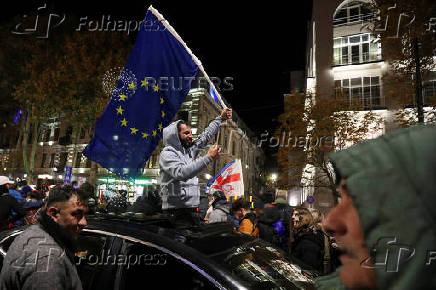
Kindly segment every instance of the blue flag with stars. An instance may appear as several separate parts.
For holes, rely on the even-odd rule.
[[[110,171],[126,179],[132,179],[141,175],[146,162],[162,137],[163,128],[169,125],[184,100],[199,69],[190,51],[172,28],[154,8],[150,7],[138,33],[136,41],[110,100],[101,116],[96,123],[94,136],[83,152],[89,159],[98,163]]]

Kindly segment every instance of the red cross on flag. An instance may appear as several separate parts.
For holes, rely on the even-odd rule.
[[[210,187],[212,191],[217,190],[221,190],[227,197],[234,196],[244,196],[244,191],[243,176],[242,167],[240,159],[236,159],[226,164],[214,178],[210,180],[207,186],[207,191]]]

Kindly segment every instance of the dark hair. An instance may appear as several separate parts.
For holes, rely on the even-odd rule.
[[[213,196],[214,196],[216,201],[221,200],[226,200],[226,196],[225,195],[221,190],[218,190],[213,192]]]
[[[240,198],[232,203],[232,212],[238,211],[238,210],[242,209],[242,208],[247,210],[250,209],[250,202],[246,201],[242,198]]]
[[[94,197],[95,195],[95,187],[88,182],[84,182],[79,188],[79,189],[84,197],[84,198],[88,199],[86,198]]]
[[[177,124],[177,128],[179,133],[181,130],[181,125],[184,124],[187,126],[192,127],[190,123],[186,121],[182,120],[180,120]]]
[[[75,189],[70,185],[66,185],[62,186],[57,186],[53,188],[49,191],[49,194],[46,203],[46,207],[48,207],[52,204],[58,202],[64,202],[68,201],[71,197],[73,195],[77,195],[78,199],[79,199],[83,201],[85,200],[81,194],[80,193],[80,192]]]
[[[28,192],[27,196],[31,198],[38,199],[36,200],[41,200],[42,198],[41,194],[35,191],[30,191],[32,192]]]
[[[18,186],[20,187],[27,186],[27,180],[22,180],[18,182]]]

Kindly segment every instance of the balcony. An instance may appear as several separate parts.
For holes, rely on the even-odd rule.
[[[354,54],[349,55],[351,56],[345,55],[347,56],[339,57],[335,56],[333,60],[333,66],[349,65],[356,64],[360,64],[373,62],[380,61],[382,60],[381,55],[382,54],[376,53],[372,53],[366,52],[368,53]]]

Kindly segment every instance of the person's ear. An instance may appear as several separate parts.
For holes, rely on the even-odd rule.
[[[52,206],[48,208],[47,212],[48,216],[49,216],[56,222],[57,222],[59,213],[60,213],[60,211],[57,207],[53,206]]]

